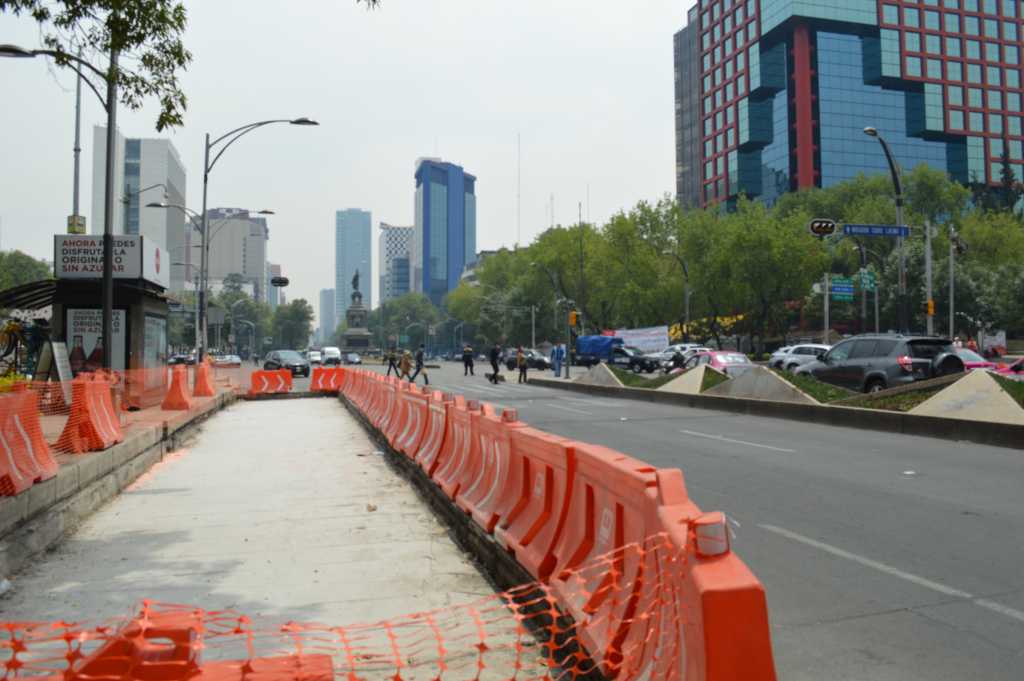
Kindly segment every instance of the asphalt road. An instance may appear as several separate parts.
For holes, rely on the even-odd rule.
[[[476,377],[464,377],[461,364],[444,363],[441,370],[430,370],[431,385],[518,411],[520,419],[547,431],[614,448],[659,466],[682,468],[691,497],[705,510],[723,510],[738,524],[733,547],[763,582],[768,594],[774,648],[780,679],[816,681],[846,679],[947,681],[970,679],[1020,681],[1024,675],[1024,451],[917,437],[840,428],[585,395],[513,383],[492,385],[483,378],[481,362]]]

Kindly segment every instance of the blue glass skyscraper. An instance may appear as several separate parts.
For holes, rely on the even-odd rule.
[[[445,295],[456,287],[466,266],[475,260],[476,246],[476,219],[475,176],[465,173],[462,167],[435,159],[421,159],[416,166],[415,219],[413,242],[413,290],[426,294],[435,305],[440,305]]]
[[[372,220],[370,212],[358,209],[336,210],[335,239],[335,303],[337,320],[345,320],[345,313],[351,303],[352,288],[351,283],[356,270],[360,275],[360,289],[365,307],[372,308],[371,284],[373,280],[372,255]]]

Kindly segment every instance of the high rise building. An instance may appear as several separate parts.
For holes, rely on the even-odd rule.
[[[815,186],[826,187],[861,173],[889,172],[879,144],[864,135],[864,127],[874,127],[887,140],[899,164],[906,170],[923,163],[943,170],[960,182],[999,184],[1004,150],[1018,179],[1023,177],[1021,106],[1021,4],[1019,0],[896,0],[880,3],[875,0],[702,0],[689,12],[690,24],[676,35],[677,189],[681,203],[695,198],[702,205],[734,200],[741,192],[771,202],[782,192]]]
[[[394,226],[381,222],[378,249],[380,279],[379,284],[379,295],[382,303],[402,296],[410,292],[411,276],[410,272],[412,252],[413,227]]]
[[[426,294],[436,305],[440,305],[445,295],[456,287],[465,267],[474,260],[476,249],[476,217],[475,176],[465,173],[462,167],[436,159],[420,159],[416,164],[415,221],[413,240],[413,290]]]
[[[370,212],[357,209],[348,209],[336,211],[335,236],[335,299],[336,319],[343,319],[346,311],[351,302],[352,287],[350,282],[358,269],[360,276],[360,290],[365,308],[372,309],[372,298],[371,293],[373,277],[372,266],[372,218]]]
[[[319,307],[320,337],[319,339],[322,344],[328,344],[332,339],[337,327],[337,322],[335,296],[335,290],[331,288],[329,289],[322,289],[319,294]]]
[[[258,300],[265,299],[267,288],[267,242],[270,236],[266,218],[250,214],[247,210],[234,208],[216,208],[208,210],[207,219],[209,234],[209,251],[208,274],[212,287],[214,282],[220,281],[233,274],[238,274],[253,285],[253,297]],[[194,259],[199,259],[197,254]]]
[[[140,234],[163,245],[168,250],[170,266],[170,291],[181,291],[190,280],[189,265],[194,260],[191,247],[194,234],[198,236],[182,211],[175,209],[148,209],[144,206],[151,201],[164,201],[171,205],[186,206],[186,171],[177,150],[168,139],[125,138],[118,132],[115,139],[116,159],[114,166],[115,199],[114,204],[114,233],[119,234]],[[91,233],[103,234],[105,209],[106,127],[96,126],[94,130]]]

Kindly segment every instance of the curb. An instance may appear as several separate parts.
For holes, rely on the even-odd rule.
[[[804,405],[747,398],[669,393],[640,388],[621,388],[573,383],[562,379],[529,378],[529,384],[587,394],[701,409],[716,410],[747,415],[786,419],[821,425],[856,428],[881,432],[886,432],[1018,449],[1024,444],[1024,425],[993,423],[850,407],[823,405]]]

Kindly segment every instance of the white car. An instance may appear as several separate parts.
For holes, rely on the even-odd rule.
[[[318,365],[322,363],[322,355],[320,351],[314,350],[308,350],[307,353],[307,359],[311,365]]]
[[[335,365],[336,366],[341,364],[342,360],[342,355],[339,348],[331,346],[332,347],[323,347],[321,353],[323,366]]]
[[[817,360],[831,349],[831,345],[817,344],[799,344],[787,348],[784,354],[781,349],[772,355],[769,361],[769,366],[792,372],[802,366]]]

